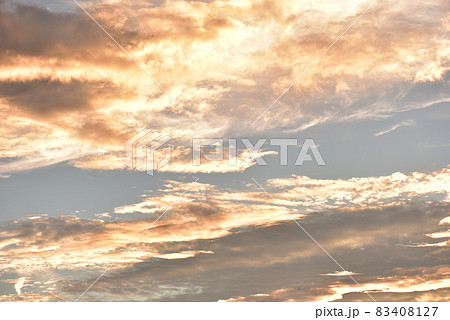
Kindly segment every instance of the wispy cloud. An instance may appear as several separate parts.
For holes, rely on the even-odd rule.
[[[379,132],[374,134],[374,136],[379,136],[392,132],[401,127],[408,126],[415,126],[416,124],[414,120],[408,120],[397,124],[388,129],[384,131]]]

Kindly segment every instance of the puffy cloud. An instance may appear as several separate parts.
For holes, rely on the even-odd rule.
[[[276,191],[280,193],[279,203],[283,205],[310,207],[313,210],[319,210],[324,208],[340,206],[345,207],[370,207],[373,203],[376,207],[382,203],[391,204],[418,199],[443,200],[448,201],[449,199],[450,168],[445,168],[431,173],[414,172],[407,175],[398,172],[388,176],[380,177],[374,177],[328,180],[312,179],[308,177],[300,176],[296,176],[286,179],[273,179],[269,181],[269,185],[277,190],[282,189],[282,192]]]

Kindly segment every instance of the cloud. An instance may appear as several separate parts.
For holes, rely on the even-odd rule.
[[[25,282],[26,278],[27,277],[22,277],[16,280],[18,281],[15,283],[14,288],[16,291],[17,295],[21,296],[21,290]]]
[[[355,300],[368,300],[348,277],[324,276],[323,274],[334,274],[337,267],[294,223],[283,222],[276,225],[237,230],[232,234],[213,240],[203,239],[195,241],[175,241],[158,244],[160,248],[179,250],[184,247],[195,247],[214,252],[213,254],[201,254],[193,258],[173,260],[148,259],[125,269],[116,270],[103,278],[84,299],[90,300],[100,295],[107,300],[119,301],[136,300],[167,301],[210,301],[236,299],[243,296],[249,301],[314,301],[339,299],[350,293],[357,293]],[[426,238],[423,231],[435,228],[440,218],[447,213],[448,208],[432,205],[421,207],[391,207],[375,210],[341,210],[318,213],[302,218],[300,222],[338,261],[355,272],[354,276],[366,290],[381,295],[391,293],[401,299],[402,292],[407,297],[416,291],[439,290],[447,288],[446,275],[448,271],[445,262],[448,256],[448,248],[425,248],[409,247],[404,245]],[[81,292],[92,280],[88,280],[84,283],[73,283],[66,289],[71,293]],[[163,287],[181,288],[164,292]],[[181,290],[187,282],[190,287]],[[134,290],[125,290],[131,286]]]
[[[282,178],[268,180],[269,191],[281,205],[293,207],[301,206],[310,210],[320,210],[325,208],[342,207],[369,207],[373,205],[401,203],[404,201],[432,199],[449,201],[449,167],[428,174],[424,173],[414,172],[407,175],[397,172],[389,176],[342,179],[314,179],[302,176],[295,176],[286,179]]]
[[[149,6],[147,2],[136,1],[131,4],[105,1],[85,2],[85,7],[114,38],[202,125],[199,129],[95,24],[75,6],[71,11],[55,11],[31,5],[8,3],[0,8],[1,61],[0,88],[3,98],[0,102],[0,113],[6,114],[11,124],[2,129],[2,137],[9,136],[18,140],[23,148],[7,148],[0,156],[39,158],[39,153],[34,146],[49,143],[45,137],[63,135],[64,139],[50,141],[57,148],[87,144],[104,149],[107,155],[86,153],[72,164],[87,169],[121,169],[115,161],[124,150],[124,143],[138,128],[149,127],[175,137],[229,137],[296,132],[324,123],[387,118],[398,112],[426,107],[434,103],[448,101],[448,49],[446,33],[450,24],[445,13],[446,1],[421,2],[391,1],[378,3],[334,46],[332,50],[253,127],[248,127],[303,71],[307,66],[319,56],[366,7],[368,3],[354,0],[344,6],[308,2],[286,3],[243,1],[239,3],[169,1]],[[17,123],[22,127],[28,122],[27,132],[38,126],[41,134],[23,137],[17,132]],[[31,161],[25,166],[16,165],[15,170],[25,170],[43,165],[41,161]],[[172,167],[173,172],[197,172],[180,163]],[[206,172],[223,172],[229,169],[219,166]],[[7,139],[1,138],[1,145],[8,145]]]
[[[193,164],[193,150],[192,146],[177,146],[173,144],[169,144],[171,157],[169,163],[163,167],[158,169],[159,172],[197,173],[213,173],[243,172],[248,168],[257,164],[249,152],[241,150],[236,152],[236,162],[230,161],[228,154],[229,150],[227,146],[223,148],[223,157],[219,160],[209,161],[204,158],[207,151],[201,151],[201,165]],[[86,169],[108,170],[121,169],[136,169],[127,167],[127,160],[125,152],[120,152],[108,153],[101,155],[96,154],[70,161],[76,167]],[[154,168],[165,155],[164,146],[160,149],[155,151],[154,156]],[[275,154],[273,151],[262,151],[258,153],[262,156]],[[144,170],[150,169],[145,166],[151,166],[151,163],[146,163],[146,157],[144,157]]]
[[[124,3],[107,1],[83,2],[87,9],[112,36],[200,123],[200,129],[78,8],[66,11],[2,1],[0,5],[0,118],[0,177],[64,161],[83,169],[124,170],[125,142],[139,128],[148,127],[180,139],[180,146],[174,149],[175,161],[163,170],[177,173],[159,189],[147,190],[138,200],[118,206],[105,215],[103,210],[93,219],[70,216],[36,216],[17,219],[3,225],[0,231],[0,280],[11,274],[27,275],[14,281],[17,294],[1,294],[4,301],[68,301],[79,295],[185,191],[188,184],[182,173],[241,172],[247,167],[230,168],[225,161],[194,168],[189,157],[191,137],[252,137],[299,132],[323,124],[370,119],[386,119],[398,113],[449,102],[449,61],[447,1],[380,1],[253,127],[248,126],[367,8],[367,2],[358,0],[332,4],[318,1],[247,1],[232,2],[164,1],[150,4],[142,0]],[[253,185],[230,185],[203,182],[196,185],[85,295],[86,300],[183,301],[280,301],[367,300],[360,290],[290,219],[266,194]],[[448,227],[450,168],[428,172],[394,173],[386,176],[343,179],[318,179],[299,175],[265,181],[269,194],[309,231],[373,295],[379,300],[448,301]],[[414,123],[406,120],[374,135],[380,136]]]
[[[49,118],[58,114],[69,114],[73,112],[85,112],[92,108],[93,99],[95,101],[102,99],[105,100],[112,97],[117,98],[121,97],[120,90],[116,88],[111,83],[98,81],[94,83],[89,83],[76,79],[67,82],[63,82],[59,80],[53,80],[46,78],[22,82],[0,82],[0,93],[10,106],[18,106],[19,110],[39,118]]]
[[[412,120],[408,120],[395,125],[388,129],[387,130],[376,133],[375,132],[375,136],[380,136],[391,132],[399,128],[399,127],[406,126],[415,126],[415,122]]]
[[[3,40],[0,49],[0,56],[2,56],[2,65],[6,62],[20,62],[19,57],[36,57],[66,59],[74,56],[80,59],[108,63],[115,59],[116,64],[118,59],[113,55],[108,61],[104,60],[104,53],[115,52],[108,45],[108,40],[97,26],[93,25],[87,16],[62,11],[54,12],[42,7],[26,4],[12,4],[7,0],[0,9],[0,34]],[[99,49],[93,52],[92,48]]]
[[[284,300],[312,301],[341,299],[350,293],[358,293],[360,289],[350,281],[310,238],[306,236],[274,202],[259,190],[243,193],[239,190],[205,183],[196,183],[175,206],[173,201],[186,190],[187,182],[168,181],[160,190],[148,191],[139,203],[118,207],[109,217],[93,220],[69,216],[53,217],[41,216],[25,218],[8,223],[0,233],[0,257],[3,261],[4,272],[34,275],[48,270],[56,273],[55,291],[60,293],[59,298],[70,300],[80,293],[158,218],[167,207],[173,206],[143,238],[115,264],[108,274],[91,289],[85,299],[95,300],[99,293],[103,300],[202,301],[235,299]],[[446,184],[447,168],[431,173],[395,174],[387,177],[357,178],[346,180],[323,180],[301,177],[269,180],[268,188],[274,198],[348,270],[369,291],[376,293],[410,294],[414,291],[441,290],[449,285],[443,280],[448,252],[448,226],[445,222],[448,217],[448,205]],[[80,280],[67,281],[67,274],[80,273]],[[349,201],[344,207],[339,202],[339,196]],[[40,290],[30,285],[30,292],[37,294]],[[313,203],[309,209],[303,198]],[[370,189],[377,197],[365,193]],[[356,294],[355,299],[366,299]]]

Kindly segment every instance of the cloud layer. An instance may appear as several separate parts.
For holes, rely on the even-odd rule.
[[[3,40],[0,49],[0,114],[7,120],[1,134],[3,146],[0,157],[13,157],[15,164],[0,169],[3,174],[85,156],[87,160],[77,160],[77,166],[98,169],[101,162],[106,168],[117,168],[126,140],[141,128],[148,127],[176,138],[248,136],[271,133],[296,132],[318,124],[368,118],[384,118],[401,111],[424,107],[438,102],[449,101],[448,91],[449,49],[448,35],[450,26],[447,1],[423,1],[412,4],[408,1],[383,1],[376,4],[271,110],[254,125],[250,125],[356,18],[369,4],[360,0],[337,4],[306,1],[297,3],[273,1],[205,2],[166,1],[152,5],[141,0],[131,3],[103,1],[82,2],[86,9],[167,91],[181,106],[199,122],[200,128],[132,61],[122,52],[120,48],[77,7],[67,12],[5,1],[1,5],[0,32]],[[65,151],[67,155],[56,160],[52,153],[54,149]],[[22,148],[10,148],[11,139]],[[422,95],[416,93],[426,88],[430,94]],[[35,135],[23,135],[24,130]],[[178,172],[183,168],[173,167]]]
[[[328,134],[339,144],[353,127],[334,132],[332,125],[380,121],[380,127],[370,132],[370,139],[380,141],[421,125],[409,112],[450,104],[450,8],[447,0],[421,1],[379,1],[308,71],[308,67],[348,28],[370,3],[366,1],[240,1],[81,1],[83,6],[136,61],[132,59],[74,3],[54,7],[15,1],[0,1],[0,183],[26,171],[63,162],[87,172],[108,169],[128,180],[134,173],[126,170],[125,142],[144,127],[172,136],[173,161],[163,169],[164,183],[147,184],[137,197],[91,216],[82,210],[70,215],[44,213],[23,214],[3,224],[0,230],[0,301],[74,301],[106,268],[112,267],[82,299],[89,301],[369,301],[364,289],[379,301],[450,301],[449,230],[450,168],[433,164],[423,156],[423,166],[409,170],[406,153],[400,155],[400,167],[383,175],[335,179],[285,171],[277,178],[254,178],[263,185],[267,193],[252,182],[253,163],[229,167],[227,159],[194,167],[191,162],[191,138],[249,138],[299,136],[309,129],[330,127]],[[424,148],[445,147],[441,142],[416,138],[430,133],[424,129],[407,140]],[[346,268],[342,270],[291,220],[291,216]],[[253,125],[252,124],[306,69],[305,75]],[[106,186],[110,199],[126,191],[118,186]],[[116,259],[158,219],[157,223],[115,264]],[[191,186],[193,173],[206,178]],[[41,179],[33,181],[37,191],[46,183]],[[393,144],[374,151],[388,152],[397,145]],[[271,156],[275,151],[263,147],[262,155]],[[247,152],[238,152],[238,163],[246,158]],[[375,164],[376,169],[386,172],[383,162]],[[438,117],[448,119],[447,113],[437,110]],[[348,275],[355,277],[361,285],[357,286]],[[335,153],[330,160],[343,161]],[[232,174],[243,174],[237,182]],[[449,133],[442,125],[442,137]]]
[[[33,281],[54,281],[50,286],[60,299],[72,299],[79,294],[158,218],[168,207],[173,206],[142,239],[115,264],[110,271],[85,297],[90,300],[186,300],[190,301],[221,300],[365,300],[369,299],[285,213],[275,202],[279,203],[359,280],[364,289],[384,299],[399,299],[426,300],[429,294],[445,301],[448,284],[446,280],[449,236],[448,173],[446,169],[431,173],[396,174],[386,177],[328,181],[298,177],[268,181],[272,199],[254,185],[252,191],[244,193],[215,185],[200,183],[193,185],[180,202],[172,204],[190,184],[171,180],[160,191],[145,195],[142,202],[117,208],[109,214],[101,214],[95,221],[74,216],[49,217],[35,216],[12,222],[0,233],[2,275],[17,274],[29,278],[27,290],[30,294],[43,294],[42,299],[54,299]],[[375,198],[365,194],[366,203],[359,200],[366,189],[374,189]],[[316,207],[310,209],[305,201],[313,202]],[[41,275],[49,272],[53,275],[51,279]],[[342,193],[339,199],[336,184]]]

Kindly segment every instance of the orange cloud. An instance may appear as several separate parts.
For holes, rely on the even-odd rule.
[[[425,98],[415,103],[392,103],[398,96],[392,96],[389,103],[383,102],[387,90],[401,91],[420,82],[442,82],[448,69],[449,46],[446,34],[450,25],[444,1],[412,3],[408,1],[385,1],[377,3],[335,46],[255,127],[249,128],[250,123],[323,52],[368,5],[366,1],[356,0],[337,5],[314,2],[282,3],[273,1],[209,2],[167,1],[158,6],[149,7],[142,2],[84,2],[85,7],[169,93],[181,105],[201,123],[200,129],[122,51],[82,12],[56,12],[28,5],[17,5],[1,13],[0,31],[5,35],[0,52],[4,62],[0,66],[1,107],[9,122],[34,122],[53,135],[63,135],[58,148],[79,148],[86,144],[104,149],[111,155],[94,160],[95,154],[84,152],[79,156],[89,156],[90,160],[78,165],[95,169],[103,162],[106,168],[117,168],[116,164],[110,163],[123,149],[126,138],[131,136],[136,128],[149,127],[173,136],[229,136],[231,132],[244,135],[250,132],[267,132],[283,126],[294,132],[324,122],[375,117],[450,100],[445,92],[438,98]],[[6,127],[5,134],[24,141],[28,154],[18,152],[11,157],[39,158],[36,145],[49,142],[42,138],[21,138],[13,128]],[[41,166],[49,161],[32,161],[23,166],[19,159],[14,171]],[[335,102],[331,107],[328,102],[332,96]],[[176,166],[176,172],[184,170],[182,166]],[[8,143],[2,134],[1,144]],[[370,102],[360,100],[371,96]],[[421,15],[424,10],[433,14]]]

